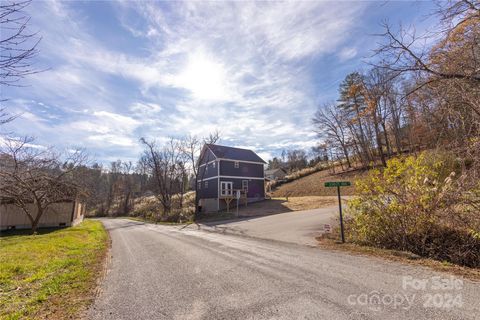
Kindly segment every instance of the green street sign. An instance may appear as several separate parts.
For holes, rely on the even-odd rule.
[[[337,181],[335,182],[325,182],[324,186],[327,187],[336,187],[337,189],[337,193],[338,197],[340,221],[341,235],[341,239],[342,243],[345,243],[344,231],[343,220],[342,208],[341,197],[341,191],[340,187],[347,186],[351,186],[351,183],[348,181]]]
[[[347,181],[339,181],[337,182],[325,182],[324,186],[327,187],[336,187],[347,186],[351,186],[351,183]]]

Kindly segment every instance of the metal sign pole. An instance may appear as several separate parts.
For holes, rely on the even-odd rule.
[[[344,233],[343,218],[342,211],[342,207],[340,191],[340,187],[338,184],[337,189],[338,198],[339,206],[340,223],[341,233],[341,237],[342,243],[345,243]]]
[[[348,181],[338,181],[334,182],[325,182],[324,186],[327,187],[335,187],[337,188],[337,192],[339,205],[340,225],[341,229],[341,237],[342,243],[345,243],[344,232],[343,220],[342,207],[340,189],[340,187],[345,186],[349,186],[352,184]]]
[[[236,218],[238,218],[239,204],[240,195],[240,191],[238,190],[237,189],[236,196],[237,207],[236,210]]]

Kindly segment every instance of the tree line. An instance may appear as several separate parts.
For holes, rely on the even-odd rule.
[[[352,167],[387,166],[387,158],[404,153],[416,153],[422,150],[440,147],[462,159],[462,166],[470,170],[468,186],[478,181],[478,172],[480,113],[480,2],[466,0],[440,3],[435,15],[439,17],[439,25],[435,33],[417,36],[412,28],[394,31],[390,25],[384,23],[384,32],[379,36],[380,43],[365,71],[349,73],[340,85],[338,100],[321,106],[311,120],[322,143],[311,150],[314,160],[310,160],[305,150],[291,149],[269,161],[268,168],[282,167],[292,172],[321,161],[338,161]],[[122,215],[131,212],[137,199],[148,194],[155,198],[160,207],[154,218],[160,220],[172,215],[180,218],[184,215],[196,216],[199,199],[195,191],[193,197],[188,193],[197,189],[195,181],[201,179],[199,167],[202,146],[206,143],[216,143],[220,135],[216,132],[204,138],[192,136],[170,139],[164,143],[141,138],[139,142],[145,150],[137,162],[115,161],[107,166],[91,163],[83,150],[61,152],[52,148],[39,149],[31,138],[6,139],[0,155],[0,200],[14,203],[21,208],[26,208],[25,203],[35,203],[40,213],[44,212],[52,202],[82,194],[90,206],[98,215]],[[17,85],[20,79],[36,71],[29,61],[38,54],[36,33],[28,32],[28,18],[22,11],[29,2],[0,6],[0,21],[3,26],[9,22],[15,32],[1,35],[0,44],[12,50],[0,61],[1,85]],[[3,106],[5,101],[0,101],[0,124],[15,120],[15,115],[9,115]],[[418,44],[429,37],[430,46]],[[38,219],[32,216],[32,225]]]
[[[355,163],[365,168],[379,163],[385,167],[387,158],[404,153],[415,153],[421,150],[442,147],[461,155],[472,152],[479,134],[480,120],[480,5],[478,1],[465,0],[438,3],[438,10],[432,14],[440,18],[436,31],[418,36],[413,28],[394,30],[389,24],[383,23],[384,32],[379,35],[380,43],[364,72],[353,72],[347,75],[340,85],[338,101],[323,104],[315,114],[312,120],[316,132],[323,142],[315,148],[322,150],[325,156],[344,161],[349,168]],[[424,45],[426,39],[434,43],[430,46]]]

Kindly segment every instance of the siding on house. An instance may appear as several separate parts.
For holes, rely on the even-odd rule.
[[[199,179],[206,179],[212,177],[217,176],[218,171],[217,167],[218,163],[217,162],[213,162],[206,165],[199,167]]]
[[[248,202],[259,201],[265,199],[264,180],[264,161],[256,154],[251,150],[214,145],[205,145],[203,152],[205,152],[199,170],[199,178],[200,186],[198,190],[200,201],[201,210],[204,212],[210,212],[220,210],[226,208],[226,201],[220,197],[220,181],[232,182],[232,190],[238,190],[243,189],[242,181],[248,181],[248,189],[247,198]],[[239,167],[234,167],[237,161]]]
[[[214,178],[216,179],[211,179],[206,181],[202,181],[201,183],[201,187],[199,190],[199,194],[200,198],[218,198],[218,178]],[[209,186],[206,186],[206,182],[207,184]]]
[[[221,160],[220,163],[220,175],[230,176],[234,176],[253,177],[263,178],[264,176],[263,164],[249,163],[239,161],[238,164],[239,168],[235,168],[235,161],[231,161]]]
[[[207,163],[217,158],[216,157],[213,153],[212,153],[210,149],[207,148],[205,151],[207,153],[204,155],[202,160],[203,160],[201,164]]]
[[[224,181],[231,182],[234,190],[242,189],[242,181],[244,180],[248,181],[248,189],[247,198],[255,199],[257,200],[264,199],[265,195],[264,185],[264,181],[262,180],[242,178],[241,177],[237,178],[232,178],[220,177],[220,182]]]

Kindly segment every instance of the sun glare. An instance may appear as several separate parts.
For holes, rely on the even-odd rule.
[[[217,62],[202,52],[198,52],[190,55],[185,68],[176,79],[176,84],[190,91],[195,98],[205,100],[224,100],[228,99],[228,91],[226,85],[227,80],[226,71],[223,64]]]

